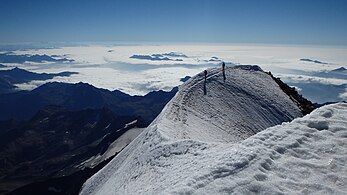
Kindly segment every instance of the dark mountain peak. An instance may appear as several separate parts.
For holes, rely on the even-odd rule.
[[[185,82],[189,80],[191,77],[190,76],[186,76],[182,78],[180,78],[181,83],[182,82]]]
[[[45,83],[31,91],[34,92],[45,91],[47,89],[51,89],[51,88],[53,89],[57,87],[59,88],[60,87],[66,87],[71,84],[67,83],[64,83],[55,81],[51,82],[49,82]]]
[[[70,88],[75,89],[75,90],[84,88],[85,89],[99,89],[95,87],[94,86],[87,83],[80,82],[78,83],[67,83],[54,81],[52,82],[48,82],[44,84],[33,90],[34,91],[43,91],[46,89],[52,89],[56,91],[58,91],[65,90]]]
[[[169,94],[176,93],[178,91],[178,87],[175,87],[173,88],[169,91],[160,90],[152,91],[146,94],[145,96],[153,96],[151,95],[159,96],[163,94]]]
[[[28,74],[33,73],[26,70],[16,67],[14,68],[6,71],[8,72],[23,73],[30,73]]]
[[[83,92],[85,93],[102,94],[112,94],[112,92],[110,90],[96,87],[88,83],[80,82],[77,83],[68,85],[69,89],[74,91],[71,92],[75,93],[79,93]]]
[[[119,94],[123,94],[119,96],[130,96],[126,94],[119,91],[120,92],[112,92],[106,89],[98,88],[88,83],[81,82],[75,83],[70,83],[58,82],[54,81],[56,82],[49,82],[42,85],[32,91],[32,92],[37,93],[51,93],[50,96],[54,95],[52,94],[60,95],[64,94],[70,96],[70,98],[74,97],[77,98],[76,94],[77,95],[82,95],[86,97],[84,98],[91,99],[96,96],[106,95],[111,96]],[[85,101],[87,99],[81,99],[81,101]]]
[[[263,72],[263,70],[257,65],[238,65],[233,68],[236,68],[246,70],[259,71]]]
[[[80,82],[79,82],[74,85],[81,86],[91,87],[95,88],[95,87],[88,83]]]
[[[90,84],[82,82],[77,82],[79,83],[72,84],[68,87],[75,88],[77,90],[88,90],[93,91],[95,90],[99,92],[99,90],[103,90],[105,89],[98,88]]]
[[[10,70],[13,71],[23,70],[25,69],[21,69],[17,67],[14,68]]]
[[[338,68],[331,71],[338,72],[345,72],[347,69],[343,67]]]
[[[167,93],[170,93],[162,90],[155,90],[157,91],[152,91],[146,94],[145,97],[149,97],[158,96],[159,95],[160,96]]]

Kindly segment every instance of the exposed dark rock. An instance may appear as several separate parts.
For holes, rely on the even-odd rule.
[[[316,108],[312,102],[306,99],[296,91],[294,87],[291,87],[286,84],[287,83],[282,82],[280,78],[277,78],[273,76],[271,72],[268,72],[268,73],[274,80],[279,86],[291,99],[293,101],[297,104],[303,114],[305,115],[310,113]]]

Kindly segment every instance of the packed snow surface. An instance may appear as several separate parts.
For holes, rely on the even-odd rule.
[[[228,68],[226,72],[227,80],[223,81],[220,70],[214,69],[208,71],[206,86],[206,95],[204,95],[204,75],[200,74],[194,77],[181,87],[179,92],[165,108],[155,121],[127,147],[106,166],[84,184],[81,194],[294,194],[337,194],[346,193],[347,185],[347,131],[347,104],[343,103],[326,106],[316,110],[309,115],[278,126],[273,125],[301,116],[299,109],[279,88],[269,76],[255,67],[245,67]]]

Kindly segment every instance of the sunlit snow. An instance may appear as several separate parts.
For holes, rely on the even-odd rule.
[[[347,133],[347,103],[341,103],[323,107],[302,118],[294,103],[284,96],[283,92],[268,80],[266,74],[257,71],[240,69],[236,68],[227,70],[227,80],[224,84],[218,69],[209,70],[210,74],[207,80],[207,94],[203,96],[203,74],[198,75],[186,83],[153,123],[123,151],[105,167],[85,183],[80,194],[294,194],[298,193],[307,194],[341,194],[346,193],[347,181],[346,173],[347,147],[346,141]],[[264,129],[283,119],[277,117],[288,115],[288,119],[299,117],[292,122]],[[244,91],[239,93],[238,88],[244,79]],[[278,111],[268,113],[272,109]]]

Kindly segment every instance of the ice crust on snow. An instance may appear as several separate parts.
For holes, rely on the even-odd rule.
[[[227,68],[227,81],[223,82],[221,74],[218,69],[209,70],[206,86],[207,94],[203,96],[203,74],[197,75],[184,84],[176,95],[163,110],[156,120],[127,147],[107,165],[84,184],[81,194],[310,194],[339,194],[346,193],[347,185],[347,163],[347,103],[341,103],[323,107],[302,118],[298,118],[291,122],[276,126],[283,121],[288,121],[302,115],[296,105],[285,95],[268,75],[252,67]]]

